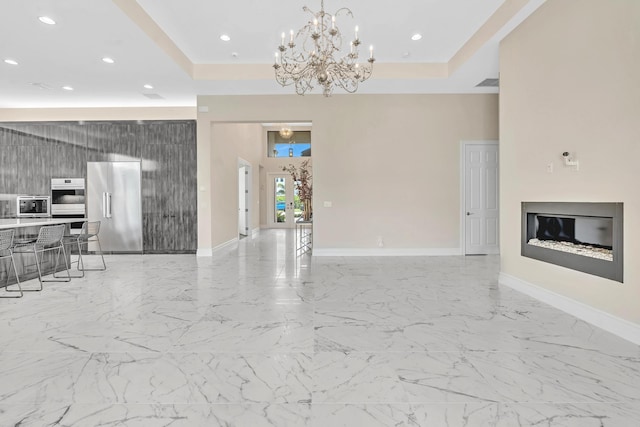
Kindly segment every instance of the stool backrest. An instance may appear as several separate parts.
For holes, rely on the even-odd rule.
[[[9,230],[4,230],[0,231],[0,251],[5,251],[12,247],[15,230],[11,229]]]
[[[35,243],[37,245],[50,245],[60,243],[64,235],[65,229],[65,224],[59,224],[61,225],[45,226],[41,227],[39,232],[38,237]]]
[[[81,235],[87,237],[91,237],[99,234],[100,226],[101,222],[99,221],[88,221],[83,223],[82,229],[81,231]]]

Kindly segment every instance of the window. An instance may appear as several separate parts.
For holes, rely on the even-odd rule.
[[[267,139],[268,143],[267,152],[267,157],[311,157],[311,131],[294,131],[292,136],[287,139],[283,138],[278,131],[267,131]]]

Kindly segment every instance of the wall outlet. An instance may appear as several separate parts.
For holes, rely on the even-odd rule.
[[[377,246],[380,247],[384,247],[384,242],[382,236],[377,236]]]
[[[324,201],[323,204],[324,207],[327,208],[331,208],[332,206],[332,202],[330,201]]]
[[[554,164],[553,163],[549,163],[546,165],[546,169],[547,173],[553,173],[554,168]]]

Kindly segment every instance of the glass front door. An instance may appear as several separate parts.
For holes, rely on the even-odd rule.
[[[270,174],[270,186],[269,190],[270,198],[270,202],[268,207],[269,211],[269,223],[271,227],[282,228],[292,228],[294,225],[294,221],[297,211],[295,204],[295,190],[292,179],[289,174]]]

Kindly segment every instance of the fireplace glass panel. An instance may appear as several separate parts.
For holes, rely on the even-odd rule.
[[[584,203],[562,202],[522,202],[522,243],[521,252],[523,256],[622,282],[623,278],[623,203]]]

